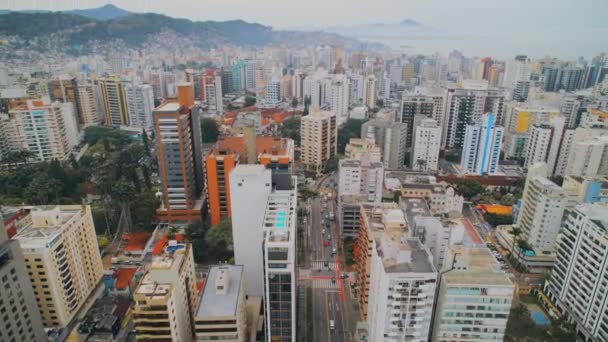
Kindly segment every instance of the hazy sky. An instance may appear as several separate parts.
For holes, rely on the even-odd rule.
[[[447,34],[487,37],[493,35],[500,39],[516,39],[539,41],[546,39],[548,43],[545,49],[550,50],[561,47],[565,53],[569,50],[577,50],[578,41],[583,41],[582,53],[573,52],[572,56],[596,52],[589,49],[597,45],[597,51],[608,50],[608,21],[605,16],[608,11],[608,0],[108,0],[0,0],[0,7],[12,9],[44,9],[59,10],[96,7],[109,3],[134,12],[152,12],[196,20],[221,20],[238,19],[270,25],[276,28],[321,28],[331,26],[381,22],[386,23],[396,23],[408,17]]]

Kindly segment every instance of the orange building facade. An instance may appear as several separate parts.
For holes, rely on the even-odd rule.
[[[280,167],[290,167],[293,157],[294,145],[292,140],[278,137],[266,136],[249,137],[245,134],[243,135],[220,138],[214,147],[205,159],[206,171],[206,185],[209,208],[209,215],[212,226],[218,224],[222,218],[230,216],[231,210],[229,174],[239,164],[250,164],[259,163],[269,168]]]

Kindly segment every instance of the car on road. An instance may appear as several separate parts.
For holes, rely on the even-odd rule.
[[[331,254],[332,252],[332,256],[333,255],[337,253],[337,251],[335,247],[333,247],[332,250]]]
[[[322,229],[322,234],[325,234],[326,230],[324,229]]]
[[[335,329],[335,325],[334,320],[330,320],[330,322],[329,320],[330,330],[334,330]]]
[[[336,277],[332,278],[332,283],[335,284],[336,282],[336,278],[334,278]]]
[[[329,242],[326,240],[323,241],[323,246],[325,247],[329,246]]]
[[[327,236],[327,240],[331,240],[331,234],[328,234]]]

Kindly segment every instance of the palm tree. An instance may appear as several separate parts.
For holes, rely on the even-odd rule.
[[[511,250],[511,255],[513,255],[513,253],[515,246],[516,242],[518,242],[518,237],[522,234],[522,230],[514,226],[511,230],[510,232],[513,236]]]

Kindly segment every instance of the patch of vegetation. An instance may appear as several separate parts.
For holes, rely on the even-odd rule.
[[[289,138],[293,140],[298,147],[300,144],[300,132],[301,120],[299,116],[291,116],[284,120],[279,129],[279,133],[281,137]]]
[[[344,154],[345,148],[349,142],[351,138],[361,138],[361,126],[367,120],[348,119],[343,126],[338,129],[338,137],[337,142],[338,146],[337,148],[339,154]]]

